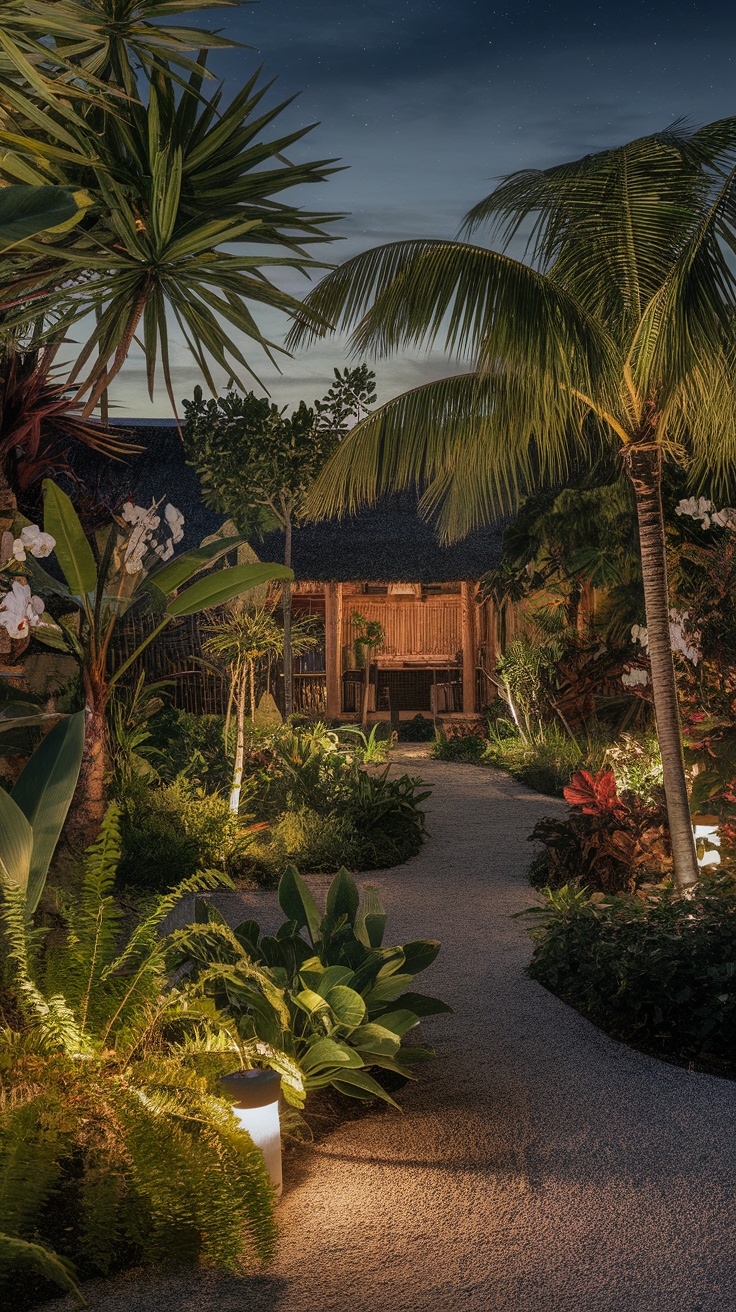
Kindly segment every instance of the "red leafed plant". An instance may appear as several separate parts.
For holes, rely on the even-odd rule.
[[[626,808],[619,795],[615,776],[611,767],[603,767],[595,776],[587,769],[578,770],[573,775],[570,782],[563,790],[565,799],[573,806],[579,806],[585,815],[600,816],[611,814],[622,816]]]
[[[538,886],[572,884],[607,893],[635,889],[638,884],[661,878],[671,867],[671,852],[664,805],[649,805],[636,794],[627,790],[619,793],[614,773],[608,766],[594,775],[586,769],[576,771],[563,793],[571,808],[566,820],[548,817],[539,821],[530,838],[544,845],[544,850],[532,865],[532,881]]]

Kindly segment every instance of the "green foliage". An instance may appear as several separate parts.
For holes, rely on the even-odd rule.
[[[358,725],[349,725],[341,726],[339,732],[342,741],[349,749],[353,749],[358,759],[364,764],[385,764],[390,752],[393,741],[392,730],[379,722],[373,725],[369,733],[364,732]]]
[[[29,759],[9,795],[0,789],[0,881],[17,889],[22,898],[27,916],[31,916],[37,907],[46,881],[48,870],[70,806],[79,774],[84,743],[84,713],[80,712],[60,721],[44,738]]]
[[[224,744],[224,717],[214,715],[197,715],[167,705],[153,718],[149,726],[151,750],[156,752],[156,768],[161,777],[170,783],[180,776],[186,776],[195,784],[205,787],[207,791],[218,791],[229,787],[232,779],[232,757],[226,752]]]
[[[415,975],[435,961],[440,945],[434,941],[419,941],[392,948],[382,946],[386,916],[376,890],[366,885],[362,897],[346,869],[338,872],[329,889],[324,912],[319,911],[308,887],[294,867],[288,868],[279,883],[279,902],[287,919],[274,936],[262,936],[257,922],[245,921],[231,931],[209,903],[201,909],[205,920],[174,936],[175,963],[188,969],[188,980],[231,1017],[242,1040],[260,1042],[261,1063],[280,1072],[284,1094],[293,1105],[301,1107],[311,1091],[330,1086],[350,1097],[393,1101],[369,1071],[377,1069],[413,1079],[413,1065],[433,1054],[427,1049],[402,1045],[402,1037],[415,1028],[422,1016],[450,1011],[443,1002],[410,991]],[[273,981],[274,997],[254,989],[251,977],[256,966]]]
[[[647,898],[596,895],[590,899],[583,890],[566,887],[547,894],[544,906],[533,910],[539,924],[532,930],[535,946],[530,974],[612,1036],[662,1057],[731,1075],[736,1072],[736,886],[730,875],[704,875],[690,898],[682,899],[666,888]]]
[[[219,793],[208,793],[183,777],[170,784],[152,788],[143,781],[123,792],[121,826],[123,852],[119,873],[120,883],[144,891],[163,891],[199,870],[214,867],[225,869],[228,862],[240,849],[238,817],[230,811],[227,798]]]
[[[206,503],[232,519],[244,533],[275,522],[281,524],[301,516],[304,497],[320,468],[348,430],[349,420],[360,418],[375,401],[374,375],[364,365],[341,372],[335,369],[335,382],[325,398],[310,408],[303,401],[289,417],[273,403],[250,392],[242,396],[233,391],[217,400],[204,401],[201,388],[195,388],[192,401],[183,401],[186,419],[184,434],[186,455],[200,478]]]
[[[359,870],[363,864],[364,846],[352,820],[345,815],[331,814],[323,815],[307,806],[301,806],[283,812],[280,818],[262,833],[254,835],[253,840],[229,861],[229,872],[266,885],[275,885],[288,864],[295,864],[305,871],[332,873],[343,865]]]
[[[42,1245],[86,1275],[141,1261],[197,1261],[235,1269],[244,1248],[265,1259],[273,1246],[272,1195],[261,1155],[238,1127],[228,1104],[216,1095],[218,1074],[236,1061],[248,1061],[248,1051],[208,1000],[189,997],[171,983],[162,923],[181,898],[217,886],[224,878],[212,872],[193,876],[157,902],[121,943],[122,916],[111,894],[121,847],[118,812],[109,809],[98,840],[87,854],[82,886],[67,906],[52,939],[28,930],[18,891],[6,888],[0,910],[5,953],[5,975],[0,1002],[0,1230],[10,1237]],[[4,1246],[4,1278],[9,1279],[20,1254]]]
[[[400,721],[398,728],[398,740],[404,742],[431,742],[435,736],[435,730],[433,721],[424,717],[420,712],[409,721]]]
[[[488,746],[487,741],[477,734],[455,734],[448,736],[444,730],[439,730],[430,754],[435,759],[471,763],[477,763],[482,759]]]
[[[60,187],[11,186],[3,187],[0,193],[0,253],[42,232],[62,224],[66,224],[81,213],[81,205],[71,192]]]
[[[84,189],[92,202],[79,222],[22,244],[0,263],[0,281],[13,325],[39,321],[62,339],[67,325],[87,320],[72,376],[92,407],[122,366],[136,334],[143,340],[149,388],[153,391],[159,361],[169,397],[173,400],[167,321],[175,320],[213,393],[212,362],[230,378],[252,373],[234,338],[242,334],[272,359],[271,345],[254,320],[253,308],[265,305],[289,314],[301,305],[268,277],[275,267],[305,271],[316,266],[303,247],[329,238],[322,226],[335,217],[310,211],[282,199],[289,188],[325,179],[331,172],[328,161],[292,163],[292,150],[311,128],[275,134],[272,127],[288,102],[262,107],[266,91],[256,71],[223,105],[223,88],[207,84],[206,49],[232,45],[224,37],[180,25],[181,15],[200,7],[187,0],[58,4],[15,0],[2,6],[3,57],[11,60],[10,76],[0,85],[0,108],[6,124],[1,181]]]

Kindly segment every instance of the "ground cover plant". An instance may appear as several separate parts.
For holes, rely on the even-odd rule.
[[[652,890],[647,897],[594,894],[592,898],[586,890],[567,886],[547,893],[544,904],[531,912],[538,924],[531,930],[535,945],[529,974],[612,1036],[664,1058],[724,1074],[736,1075],[736,883],[730,873],[703,875],[692,896],[683,900],[670,886]]]

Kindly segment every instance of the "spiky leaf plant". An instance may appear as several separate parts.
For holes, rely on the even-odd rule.
[[[274,1242],[273,1195],[262,1158],[216,1091],[218,1074],[249,1059],[233,1029],[207,998],[194,998],[167,981],[167,940],[160,934],[161,922],[182,896],[214,887],[224,877],[211,872],[197,875],[157,902],[121,947],[121,915],[111,891],[120,851],[118,812],[109,809],[97,842],[88,850],[82,888],[64,913],[65,929],[50,936],[28,928],[19,892],[5,888],[1,910],[5,976],[0,999],[0,1233],[0,1265],[6,1277],[21,1263],[70,1281],[70,1259],[84,1272],[104,1272],[131,1261],[195,1261],[234,1269],[245,1253],[265,1261]]]

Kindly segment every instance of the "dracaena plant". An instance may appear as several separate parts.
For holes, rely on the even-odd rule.
[[[285,104],[264,109],[261,103],[269,87],[254,74],[224,106],[222,88],[208,89],[204,52],[210,46],[232,44],[209,33],[158,22],[196,7],[176,3],[151,5],[92,0],[88,3],[21,4],[1,7],[0,33],[17,42],[23,17],[29,19],[31,36],[43,31],[49,54],[15,65],[23,99],[0,83],[0,181],[84,187],[93,204],[74,231],[27,241],[0,264],[0,302],[8,326],[17,327],[40,317],[48,324],[80,322],[94,312],[71,373],[88,415],[105,396],[138,333],[142,339],[151,391],[159,365],[173,406],[167,326],[173,318],[213,392],[213,364],[233,379],[252,372],[237,339],[270,354],[272,347],[256,323],[253,311],[262,305],[293,313],[301,304],[270,281],[270,269],[285,266],[304,271],[315,265],[305,252],[306,244],[327,239],[323,224],[334,216],[307,211],[281,198],[288,189],[328,177],[329,161],[291,163],[285,155],[310,129],[268,134]],[[66,103],[69,62],[85,98]],[[37,86],[38,59],[45,80]]]
[[[205,546],[174,555],[174,545],[181,540],[183,517],[173,506],[143,508],[126,502],[121,514],[89,540],[69,497],[52,480],[44,480],[44,537],[53,547],[64,581],[58,581],[40,565],[36,554],[26,554],[16,567],[28,574],[29,584],[13,584],[29,593],[29,609],[38,615],[30,589],[53,601],[60,614],[59,623],[37,623],[32,632],[44,643],[66,650],[75,657],[80,667],[85,695],[86,733],[79,798],[69,822],[83,840],[92,838],[102,819],[107,758],[105,738],[105,714],[111,691],[146,647],[172,621],[224,603],[272,580],[294,577],[284,566],[256,562],[213,570],[213,566],[240,544],[240,538],[219,538]],[[152,615],[148,634],[126,659],[114,664],[112,643],[117,625],[132,613]],[[197,581],[191,581],[203,570],[211,571]],[[21,532],[18,555],[24,548]]]
[[[320,912],[307,885],[294,868],[288,867],[279,883],[278,898],[287,920],[274,936],[262,935],[257,922],[245,921],[232,930],[210,903],[200,905],[200,922],[172,936],[173,962],[186,971],[191,990],[212,997],[222,1013],[231,1016],[242,1042],[257,1042],[255,1064],[270,1066],[281,1074],[283,1094],[292,1105],[302,1106],[310,1091],[331,1087],[350,1098],[393,1100],[370,1071],[388,1071],[408,1079],[414,1078],[413,1066],[433,1055],[427,1048],[402,1044],[403,1037],[413,1031],[424,1016],[450,1012],[450,1007],[435,998],[412,991],[413,978],[436,959],[441,944],[426,939],[392,947],[382,946],[387,916],[375,888],[365,886],[362,899],[351,875],[343,868],[330,884],[324,911]],[[264,971],[273,984],[274,995],[266,993],[255,971]]]

